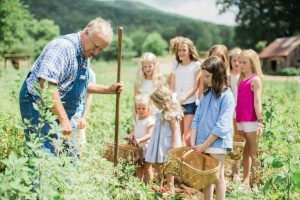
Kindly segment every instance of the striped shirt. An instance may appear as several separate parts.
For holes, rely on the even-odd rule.
[[[80,32],[77,33],[69,34],[62,37],[68,37],[73,43],[61,37],[55,39],[48,43],[32,67],[30,76],[26,80],[29,93],[37,95],[34,88],[34,83],[38,83],[40,78],[45,80],[56,84],[61,98],[65,96],[66,92],[70,90],[72,86],[72,82],[75,80],[77,72],[78,66],[77,55],[80,55],[79,59],[85,67],[89,67],[89,59],[83,58],[83,51],[80,40]]]

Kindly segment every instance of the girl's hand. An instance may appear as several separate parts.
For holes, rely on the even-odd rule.
[[[208,148],[205,144],[199,144],[201,145],[197,145],[192,148],[197,152],[200,152],[201,153],[205,152]]]
[[[135,138],[132,140],[132,142],[134,146],[138,146],[138,145],[140,142],[140,140]]]
[[[135,135],[130,134],[125,137],[123,138],[126,140],[131,142],[133,140],[134,136]]]
[[[78,129],[82,129],[85,128],[86,124],[86,119],[84,118],[80,118],[78,121],[77,127]]]
[[[263,132],[263,128],[264,128],[262,123],[258,123],[257,134],[257,136],[261,137],[259,136],[261,136]]]

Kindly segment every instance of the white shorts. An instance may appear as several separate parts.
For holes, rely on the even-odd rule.
[[[236,123],[237,127],[237,128],[239,131],[250,132],[256,132],[258,128],[258,122],[256,121],[254,122],[238,122]]]
[[[214,154],[226,154],[226,150],[227,149],[223,148],[209,147],[205,152],[205,153]]]

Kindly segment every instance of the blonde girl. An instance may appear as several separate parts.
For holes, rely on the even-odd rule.
[[[150,52],[147,52],[142,55],[141,60],[141,64],[138,69],[137,74],[137,76],[134,89],[134,96],[141,93],[145,93],[149,95],[152,94],[152,93],[154,89],[159,87],[162,83],[162,78],[160,73],[159,68],[157,65],[157,60],[156,55]]]
[[[237,101],[237,88],[238,82],[240,75],[241,72],[238,59],[241,52],[241,49],[239,48],[233,48],[229,53],[229,57],[230,77],[230,87],[234,97],[235,101],[235,104]],[[232,177],[233,181],[241,180],[240,179],[240,171],[239,173],[240,160],[234,160],[233,166],[232,169]],[[236,117],[234,113],[233,125],[234,129],[234,134],[237,135],[238,133],[236,125],[236,121],[235,119]]]
[[[229,74],[230,76],[230,71],[228,61],[228,50],[226,46],[225,45],[217,44],[211,47],[209,51],[209,57],[213,56],[217,56],[217,57],[221,58],[224,63],[224,66],[226,70],[226,73],[228,77],[228,81],[227,85],[231,84],[230,83]],[[205,88],[204,87],[204,83],[203,76],[200,77],[198,93],[198,98],[200,99],[203,94]]]
[[[172,93],[167,87],[161,87],[156,89],[150,97],[154,104],[160,111],[155,114],[155,126],[148,147],[145,158],[145,161],[153,164],[156,171],[159,173],[161,165],[167,162],[168,158],[167,154],[170,149],[176,148],[181,146],[181,141],[179,123],[181,119],[183,114],[180,105]],[[167,180],[167,184],[165,190],[171,192],[174,186],[174,177],[168,173],[166,176]],[[164,187],[164,177],[161,173],[160,178],[160,187]]]
[[[151,137],[155,121],[151,113],[151,102],[149,96],[145,94],[140,94],[142,95],[137,95],[135,98],[135,108],[137,116],[136,115],[135,126],[134,131],[125,138],[126,139],[128,140],[133,144],[142,148],[143,148],[143,155],[145,156],[150,137]],[[138,166],[136,173],[139,179],[145,181],[145,183],[149,183],[150,180],[153,176],[153,172],[150,163],[144,162]]]
[[[243,154],[243,183],[246,187],[250,187],[250,171],[252,168],[252,176],[256,178],[255,169],[261,164],[257,159],[258,142],[263,130],[262,121],[263,121],[262,110],[261,95],[262,97],[262,79],[263,75],[259,58],[258,54],[254,50],[250,49],[242,51],[239,57],[239,64],[241,68],[241,74],[239,79],[238,88],[236,111],[236,121],[238,131],[241,135],[245,137],[246,141]]]
[[[199,83],[199,79],[201,72],[199,58],[197,51],[195,46],[191,40],[187,38],[181,38],[179,42],[176,45],[176,64],[173,68],[171,75],[171,90],[177,94],[179,101],[183,108],[184,113],[184,117],[181,123],[182,138],[184,146],[190,146],[190,131],[191,125],[196,109],[196,92],[198,88]]]
[[[212,157],[220,161],[221,165],[218,182],[216,184],[216,199],[221,200],[225,200],[226,188],[224,173],[224,166],[226,151],[230,151],[232,149],[233,137],[233,128],[232,126],[234,109],[235,105],[232,93],[227,85],[227,78],[224,63],[219,57],[212,56],[205,60],[202,66],[204,80],[207,87],[207,89],[204,93],[200,101],[192,124],[191,137],[191,143],[195,150],[199,152],[207,153]],[[208,200],[213,199],[213,195],[214,185],[211,185],[203,190],[205,199]]]

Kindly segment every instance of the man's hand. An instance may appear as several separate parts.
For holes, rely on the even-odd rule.
[[[69,120],[66,121],[61,123],[61,125],[63,129],[63,135],[66,136],[70,136],[70,135],[72,132],[72,126]]]
[[[121,92],[123,89],[123,83],[116,83],[112,84],[110,87],[109,85],[108,92],[110,94],[121,93]]]

